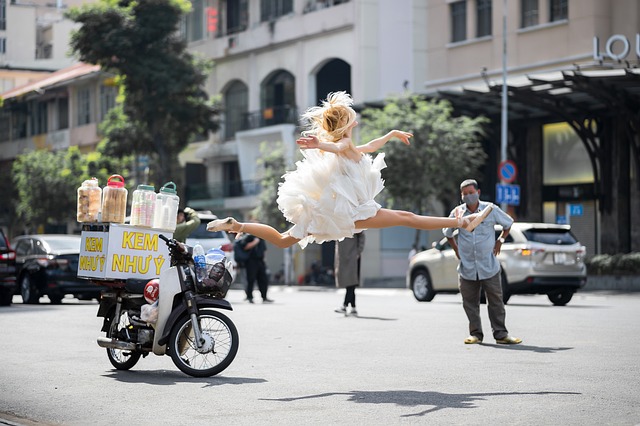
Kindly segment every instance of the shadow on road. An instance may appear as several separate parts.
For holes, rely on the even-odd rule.
[[[348,315],[350,316],[345,316],[345,318],[353,318],[369,320],[389,321],[396,321],[399,319],[395,318],[389,318],[372,316],[354,315]]]
[[[512,350],[519,351],[528,351],[538,353],[555,353],[563,351],[575,349],[572,347],[548,347],[528,345],[519,344],[515,345],[494,344],[480,343],[480,346],[488,347],[498,349]]]
[[[192,383],[200,381],[207,386],[233,385],[265,383],[266,379],[222,376],[216,376],[205,378],[190,377],[178,371],[170,370],[138,371],[115,371],[104,374],[103,377],[110,378],[125,383],[144,383],[154,385],[167,385],[183,383]]]
[[[420,391],[399,390],[395,391],[364,391],[336,392],[296,397],[273,399],[261,399],[267,401],[273,401],[290,402],[300,400],[329,397],[339,395],[349,396],[349,401],[357,403],[380,404],[387,403],[405,407],[413,407],[420,408],[426,406],[430,407],[420,412],[402,415],[401,417],[410,417],[423,416],[432,412],[448,408],[456,409],[477,408],[476,401],[483,401],[490,397],[532,395],[581,395],[581,393],[573,392],[556,392],[550,391],[528,392],[503,392],[460,394],[451,394],[429,391]]]

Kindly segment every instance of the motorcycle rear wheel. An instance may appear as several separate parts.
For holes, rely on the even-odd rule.
[[[184,373],[194,377],[208,377],[218,374],[227,368],[236,356],[239,345],[238,331],[232,321],[225,315],[217,311],[209,309],[201,309],[199,313],[199,322],[201,331],[211,348],[205,352],[197,349],[190,318],[188,316],[184,316],[178,320],[171,331],[168,350],[175,365]]]
[[[114,367],[119,370],[128,370],[135,366],[141,357],[141,353],[128,350],[124,350],[112,348],[106,348],[107,354],[109,360]],[[121,329],[125,328],[129,321],[123,313],[118,319],[115,319],[115,310],[110,313],[110,325],[109,330],[107,333],[107,337],[111,338],[118,339],[119,333]]]

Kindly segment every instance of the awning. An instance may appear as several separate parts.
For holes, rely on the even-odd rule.
[[[87,64],[81,62],[53,73],[39,80],[20,86],[14,88],[1,94],[0,97],[5,101],[25,96],[31,93],[39,94],[48,89],[54,88],[63,83],[65,83],[100,72],[100,66]]]
[[[581,70],[577,68],[572,70],[526,75],[507,79],[508,93],[508,110],[509,120],[524,120],[548,117],[554,110],[561,111],[564,115],[578,117],[587,114],[607,115],[614,112],[613,108],[623,105],[626,109],[640,108],[640,68],[612,69],[595,69]],[[502,109],[502,84],[495,84],[473,87],[464,87],[427,94],[427,97],[439,97],[449,100],[453,105],[457,113],[471,116],[484,115],[490,117],[500,116]]]

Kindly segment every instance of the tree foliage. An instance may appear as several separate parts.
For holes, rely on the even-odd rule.
[[[190,10],[190,2],[186,0],[102,0],[98,3],[90,4],[70,10],[66,15],[82,26],[72,34],[71,45],[73,52],[84,62],[100,65],[103,70],[114,73],[122,86],[122,102],[110,116],[103,129],[109,142],[109,150],[114,153],[146,154],[158,159],[154,174],[160,183],[170,180],[176,180],[178,172],[178,155],[196,136],[218,129],[216,109],[203,88],[212,63],[195,57],[186,50],[186,44],[180,37],[177,30],[182,16]]]
[[[259,203],[252,213],[258,221],[269,224],[281,232],[290,227],[276,203],[277,193],[281,179],[286,170],[286,163],[283,144],[279,143],[274,147],[273,143],[263,142],[260,147],[261,157],[258,164],[263,167],[263,174],[261,180],[261,191],[259,197]]]
[[[482,148],[483,126],[489,121],[482,117],[454,117],[452,107],[449,102],[442,100],[428,100],[415,95],[407,97],[388,99],[383,109],[366,108],[362,113],[362,142],[367,141],[385,134],[392,129],[409,131],[414,134],[409,147],[398,141],[391,141],[383,147],[387,168],[383,170],[386,189],[383,193],[389,206],[422,214],[435,214],[427,211],[429,200],[433,198],[450,205],[459,198],[459,183],[464,179],[477,176],[487,157]]]
[[[76,146],[64,151],[51,152],[42,150],[37,150],[18,156],[13,164],[12,173],[14,185],[18,190],[17,214],[24,225],[36,228],[40,225],[45,225],[51,223],[63,223],[72,220],[76,217],[77,198],[77,189],[83,181],[92,177],[97,177],[101,186],[105,185],[113,170],[127,170],[120,161],[126,161],[131,159],[120,160],[103,155],[101,151],[103,143],[98,151],[83,155]]]

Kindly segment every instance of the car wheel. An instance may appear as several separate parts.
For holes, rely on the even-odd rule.
[[[501,273],[501,282],[502,290],[503,304],[507,304],[511,296],[511,294],[508,286],[508,282],[506,276],[506,275],[503,270]]]
[[[28,273],[23,275],[20,286],[23,303],[28,304],[35,304],[39,303],[39,296],[38,291],[33,282],[29,274]]]
[[[549,293],[548,296],[549,300],[556,306],[563,306],[567,304],[571,300],[574,293],[572,290],[559,290]]]
[[[2,289],[1,291],[0,289],[0,306],[10,306],[12,302],[13,295],[12,291],[6,289]]]
[[[428,271],[424,270],[416,270],[412,275],[411,287],[413,292],[414,297],[419,301],[424,302],[433,300],[435,293],[433,289],[430,277]]]

